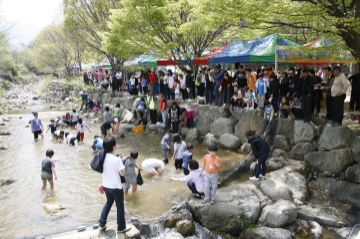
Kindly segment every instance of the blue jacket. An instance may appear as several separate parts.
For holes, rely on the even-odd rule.
[[[214,70],[213,76],[212,76],[215,81],[215,85],[216,87],[220,87],[220,83],[225,73],[225,71],[221,69],[218,73],[215,71]]]

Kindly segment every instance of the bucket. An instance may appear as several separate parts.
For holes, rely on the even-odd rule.
[[[132,127],[132,132],[135,133],[140,133],[144,131],[144,129],[142,125],[139,125],[137,126],[133,128]]]

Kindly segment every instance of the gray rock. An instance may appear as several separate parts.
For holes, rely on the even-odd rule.
[[[0,132],[1,137],[2,136],[6,136],[11,135],[11,132],[10,131],[2,130]]]
[[[300,174],[296,172],[289,172],[287,176],[286,183],[290,192],[290,194],[295,202],[298,203],[304,203],[309,192],[308,186],[306,181],[305,177]]]
[[[201,135],[205,135],[210,132],[210,124],[213,123],[214,119],[213,115],[208,112],[199,112],[198,115],[198,120],[196,126],[196,128],[200,131]]]
[[[248,154],[250,153],[252,149],[251,150],[251,145],[248,143],[246,142],[242,144],[240,148],[239,152],[243,154]]]
[[[233,117],[238,121],[240,121],[243,115],[246,111],[246,109],[240,108],[234,108],[234,110],[230,109],[230,112],[232,116]]]
[[[318,150],[323,151],[327,150],[331,150],[345,148],[349,146],[352,140],[353,134],[351,129],[346,126],[342,125],[337,127],[332,127],[331,125],[327,124],[323,130],[318,141]]]
[[[0,182],[0,186],[9,185],[15,182],[15,180],[10,178],[6,178],[8,179],[1,179]]]
[[[219,137],[226,133],[231,134],[233,135],[236,122],[235,120],[221,117],[217,119],[210,125],[210,132],[216,136],[217,137]],[[217,106],[216,108],[218,108]]]
[[[8,146],[4,145],[0,145],[0,150],[7,150],[8,148]]]
[[[306,142],[300,142],[293,147],[289,153],[290,158],[299,160],[303,160],[305,155],[306,155],[314,151],[315,151],[314,145],[312,143]]]
[[[162,128],[162,125],[160,124],[149,124],[147,125],[146,126],[146,130],[151,132],[155,132],[161,134],[165,134],[166,130]]]
[[[305,123],[304,121],[300,120],[296,120],[294,123],[294,140],[295,144],[297,144],[301,142],[311,142],[314,140],[315,134],[315,130],[314,126],[310,123]]]
[[[266,127],[265,125],[265,121],[263,119],[263,111],[251,110],[247,110],[243,115],[240,121],[236,124],[235,129],[235,133],[233,134],[239,138],[241,143],[247,142],[248,140],[245,134],[248,130],[255,130],[257,134],[262,134],[264,131]]]
[[[360,183],[360,165],[358,164],[356,164],[352,166],[347,168],[345,174],[345,178],[349,181],[357,183]]]
[[[360,238],[360,229],[359,227],[355,228],[353,233],[351,237],[352,238],[349,238],[349,237],[351,233],[353,228],[351,227],[345,227],[337,230],[336,236],[338,239],[356,239]]]
[[[353,141],[351,145],[351,149],[353,158],[356,162],[360,163],[360,136],[356,136]]]
[[[283,135],[288,139],[293,139],[294,135],[294,121],[296,120],[282,119],[280,120],[278,120],[274,123],[276,123],[275,128],[276,126],[276,131],[278,135]]]
[[[288,158],[289,156],[289,154],[283,150],[281,149],[274,149],[271,155],[271,157],[276,158],[282,157],[284,158]]]
[[[293,237],[290,231],[280,228],[279,228],[259,227],[258,228],[251,230],[253,229],[247,229],[244,234],[245,235],[245,239],[292,239]]]
[[[305,154],[304,160],[309,166],[319,172],[330,171],[328,172],[336,173],[340,173],[353,164],[353,160],[351,156],[351,152],[350,149],[336,149],[336,150],[317,152],[310,153],[306,155]]]
[[[288,227],[288,229],[292,234],[300,237],[301,238],[306,238],[310,237],[311,239],[310,226],[308,222],[308,221],[297,219]]]
[[[215,117],[213,118],[218,118],[223,117],[228,118],[230,114],[230,112],[229,107],[222,107],[214,106],[210,106],[209,108],[209,112]]]
[[[126,109],[125,108],[122,114],[122,118],[121,122],[124,123],[128,123],[132,122],[134,117],[133,113]]]
[[[281,135],[276,135],[274,138],[274,145],[273,143],[274,148],[280,149],[287,152],[290,150],[290,146],[285,136]]]
[[[168,217],[165,219],[164,223],[164,227],[166,228],[170,228],[175,227],[176,223],[182,220],[182,215],[179,213],[175,213],[173,214],[172,214]]]
[[[359,209],[360,209],[360,184],[359,184],[343,181],[333,178],[317,177],[316,181],[320,186],[326,189],[330,196],[332,196],[345,203],[351,204],[352,205]]]
[[[195,229],[195,226],[193,222],[189,220],[181,220],[183,221],[178,221],[176,224],[176,231],[182,235],[182,236],[186,236],[194,233]]]
[[[206,134],[203,141],[203,145],[204,145],[208,146],[213,144],[214,145],[221,146],[221,144],[219,140],[214,136],[211,134]]]
[[[186,140],[194,140],[198,139],[200,135],[200,131],[196,128],[193,128],[189,130],[186,135]]]
[[[311,233],[313,234],[313,238],[316,239],[322,239],[323,235],[323,227],[318,223],[314,221],[310,221],[309,223],[311,228]]]
[[[240,140],[234,135],[226,133],[221,136],[219,140],[222,145],[226,148],[234,150],[238,150],[240,146]]]
[[[350,215],[346,212],[345,212],[340,209],[332,207],[326,207],[307,205],[299,205],[298,207],[297,205],[298,214],[298,218],[304,220],[308,220],[315,221],[324,226],[340,227],[351,226],[354,224],[355,220],[354,216]]]
[[[128,96],[124,98],[126,99],[125,100],[124,105],[126,109],[132,109],[134,103],[137,98],[136,96]]]
[[[179,233],[174,230],[168,229],[170,228],[166,228],[164,232],[163,232],[158,236],[152,236],[147,238],[158,239],[162,239],[166,238],[167,239],[167,238],[176,239],[184,239],[184,237]]]
[[[274,157],[270,158],[266,160],[266,164],[267,170],[276,170],[283,167],[283,165],[280,159],[278,158],[272,158]]]
[[[180,135],[184,137],[185,138],[187,134],[190,130],[190,128],[182,127],[180,131]]]
[[[268,179],[270,178],[264,178],[266,179],[262,179],[260,183],[260,187],[263,193],[268,196],[271,200],[276,201],[280,199],[289,200],[291,200],[291,198],[289,190],[287,186],[281,179],[274,178]]]
[[[265,206],[262,211],[259,220],[259,225],[274,228],[283,227],[283,226],[291,223],[294,222],[297,216],[297,210],[295,206],[292,202],[287,200],[280,199],[274,204]]]

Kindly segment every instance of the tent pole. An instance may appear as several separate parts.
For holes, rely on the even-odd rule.
[[[349,66],[350,70],[350,74],[352,74],[352,69],[353,65],[351,61],[350,64],[350,68]]]
[[[276,74],[278,70],[278,65],[277,58],[276,45],[275,48],[275,74]]]

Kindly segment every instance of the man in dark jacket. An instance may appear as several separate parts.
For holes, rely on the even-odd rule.
[[[276,76],[273,74],[271,74],[269,80],[269,93],[271,100],[272,98],[271,103],[274,109],[274,111],[277,115],[278,109],[279,111],[279,106],[277,101],[279,97],[279,83]]]
[[[245,94],[245,87],[247,87],[247,83],[246,74],[244,70],[244,66],[242,65],[240,65],[237,70],[237,71],[234,76],[235,80],[237,83],[237,85],[241,92],[244,97]]]
[[[247,137],[252,149],[252,151],[256,159],[255,174],[255,176],[251,177],[250,176],[250,180],[259,180],[259,177],[264,179],[266,172],[266,162],[268,155],[270,151],[270,147],[268,143],[262,138],[258,135],[255,135],[255,131],[250,130],[246,132],[246,137]]]
[[[213,70],[209,71],[208,69],[207,74],[205,86],[205,92],[206,104],[208,104],[212,105],[213,97],[212,98],[213,87],[213,83],[211,77],[212,79]]]
[[[297,75],[295,75],[295,70],[294,68],[290,68],[288,72],[289,75],[287,80],[288,88],[289,97],[292,98],[292,97],[294,93],[298,93],[297,91],[298,79]]]
[[[351,96],[350,100],[349,109],[350,112],[356,110],[356,111],[360,111],[360,70],[359,68],[359,72],[349,77],[349,81],[350,81],[352,87],[351,92]]]
[[[175,134],[179,133],[179,123],[181,120],[181,115],[180,108],[177,103],[178,102],[173,102],[171,107],[169,108],[168,113],[168,120],[169,118],[171,122],[171,126]]]
[[[303,107],[304,122],[310,122],[312,115],[312,99],[314,88],[314,78],[312,77],[308,74],[308,70],[305,68],[301,70],[301,79],[299,80],[303,81],[302,85],[303,101],[302,107]]]

